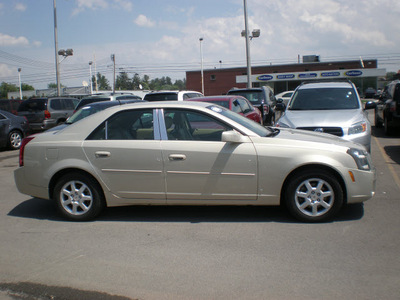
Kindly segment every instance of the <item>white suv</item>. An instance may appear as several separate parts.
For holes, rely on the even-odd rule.
[[[203,97],[205,96],[201,93],[196,91],[159,91],[155,92],[152,92],[148,94],[147,93],[143,99],[143,100],[150,101],[168,101],[175,100],[182,101],[188,99],[199,97]]]
[[[278,103],[276,109],[279,110],[285,110],[284,113],[277,123],[277,127],[293,128],[326,133],[338,136],[344,139],[359,143],[365,146],[370,152],[371,138],[371,126],[367,114],[363,108],[361,101],[355,86],[349,81],[330,81],[328,82],[306,82],[300,85],[295,91],[286,109],[284,103]],[[365,109],[370,109],[375,108],[367,102]]]

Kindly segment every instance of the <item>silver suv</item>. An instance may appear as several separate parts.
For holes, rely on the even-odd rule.
[[[30,130],[33,131],[43,131],[63,123],[73,114],[77,98],[57,97],[53,98],[34,98],[23,101],[20,105],[17,112],[18,115],[26,117],[29,122]]]
[[[371,138],[371,126],[367,114],[363,108],[359,95],[353,83],[345,81],[338,82],[310,82],[301,84],[295,91],[286,109],[283,103],[277,104],[276,110],[286,110],[277,123],[278,127],[294,128],[318,132],[328,133],[364,145],[370,152]],[[375,107],[368,103],[364,109],[371,109]]]

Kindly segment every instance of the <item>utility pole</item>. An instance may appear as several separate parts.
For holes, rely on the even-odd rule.
[[[115,58],[115,54],[113,54],[111,55],[111,59],[113,62],[113,93],[115,93],[115,79],[116,73]]]
[[[22,91],[21,76],[21,70],[23,69],[19,68],[18,67],[19,82],[19,86],[20,98],[22,101]]]
[[[203,61],[202,44],[203,38],[201,38],[203,37],[199,38],[200,46],[201,65],[201,79],[202,93],[204,96],[204,76],[203,65]]]

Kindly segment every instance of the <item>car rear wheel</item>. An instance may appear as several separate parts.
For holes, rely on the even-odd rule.
[[[382,120],[380,119],[378,114],[375,110],[375,127],[378,128],[382,128],[383,124]]]
[[[60,179],[55,186],[54,191],[54,198],[59,212],[65,217],[71,220],[80,221],[85,221],[93,219],[98,216],[105,206],[105,201],[99,185],[96,181],[89,177],[79,173],[69,173]]]
[[[392,135],[394,130],[393,129],[390,125],[388,118],[385,115],[384,120],[384,130],[386,135]]]
[[[17,131],[11,131],[9,135],[8,146],[10,149],[15,150],[19,149],[21,145],[22,139],[23,137],[21,132]]]
[[[287,186],[285,197],[285,204],[292,215],[299,220],[309,222],[319,222],[326,221],[333,217],[339,210],[343,203],[343,190],[337,179],[329,172],[322,170],[304,170],[292,177]]]

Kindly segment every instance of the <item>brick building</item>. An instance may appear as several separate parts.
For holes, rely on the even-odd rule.
[[[258,66],[253,66],[251,80],[254,87],[265,85],[269,85],[277,93],[287,90],[292,90],[298,86],[302,81],[309,80],[322,80],[343,78],[347,78],[354,82],[359,89],[363,91],[370,86],[377,87],[377,78],[386,75],[386,69],[377,69],[377,59],[363,61],[359,60],[346,61],[316,62],[303,63],[280,65]],[[239,67],[237,68],[215,69],[207,69],[203,70],[204,78],[204,92],[205,96],[226,94],[232,87],[245,88],[247,84],[247,67]],[[201,70],[186,71],[186,88],[189,90],[201,91]]]

